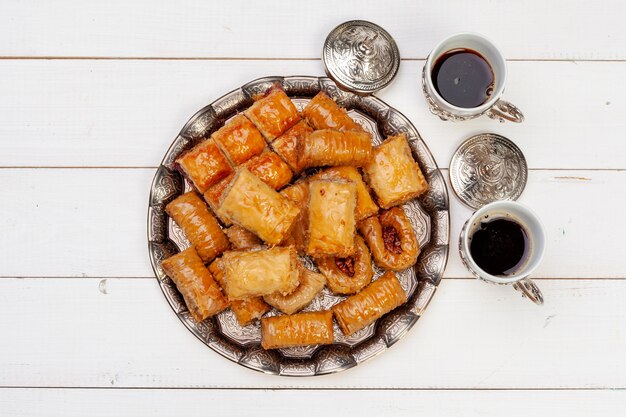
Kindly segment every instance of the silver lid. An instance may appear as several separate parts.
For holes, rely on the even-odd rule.
[[[516,200],[521,194],[525,187],[527,180],[527,164],[524,156],[520,149],[510,140],[497,134],[486,133],[474,136],[463,142],[455,152],[452,158],[449,171],[452,188],[462,202],[472,208],[477,209],[484,205],[497,200]]]
[[[323,61],[327,75],[331,78],[342,88],[360,94],[371,94],[387,86],[393,79],[397,73],[400,62],[400,56],[398,48],[394,40],[389,33],[379,26],[367,21],[356,20],[342,23],[330,32],[325,41],[323,49]]]

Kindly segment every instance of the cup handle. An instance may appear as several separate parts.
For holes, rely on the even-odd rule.
[[[498,100],[492,108],[487,112],[487,116],[493,119],[496,119],[503,123],[506,120],[517,123],[520,123],[524,121],[524,116],[520,110],[515,106],[511,103],[504,100]]]
[[[523,279],[513,284],[513,288],[521,293],[532,301],[538,305],[543,305],[544,301],[543,296],[540,290],[536,284],[532,280],[528,278],[523,278]]]

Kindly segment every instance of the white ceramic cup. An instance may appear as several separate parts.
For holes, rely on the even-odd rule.
[[[422,74],[422,81],[423,91],[432,113],[438,116],[443,120],[461,121],[475,118],[485,114],[489,117],[503,122],[507,120],[520,123],[525,119],[522,112],[512,104],[502,99],[507,77],[507,71],[505,59],[497,47],[488,39],[476,33],[465,32],[452,35],[439,43],[430,53],[424,66]],[[475,51],[487,60],[493,71],[495,80],[495,86],[489,99],[480,106],[471,108],[458,107],[449,103],[436,91],[432,78],[432,71],[436,62],[443,54],[456,49],[469,49]]]
[[[537,285],[527,277],[533,273],[542,260],[545,251],[546,241],[544,230],[540,221],[534,213],[522,204],[512,201],[497,201],[486,205],[475,212],[468,220],[463,227],[460,235],[459,248],[462,261],[471,273],[478,278],[484,281],[497,284],[512,284],[514,288],[534,302],[539,305],[543,304],[543,296]],[[480,222],[503,218],[513,220],[523,227],[529,239],[529,253],[524,264],[520,265],[514,273],[506,276],[494,276],[481,269],[472,258],[470,251],[471,240],[474,233],[480,226]]]

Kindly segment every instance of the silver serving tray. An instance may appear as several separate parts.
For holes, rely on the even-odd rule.
[[[330,79],[323,77],[292,76],[288,77],[266,77],[255,80],[225,95],[199,111],[187,122],[166,153],[155,175],[150,192],[147,229],[149,255],[154,272],[167,301],[184,325],[206,345],[221,355],[241,365],[264,373],[291,376],[311,376],[337,372],[353,367],[386,350],[406,334],[422,314],[433,296],[443,274],[447,262],[449,238],[449,199],[444,179],[430,151],[411,122],[399,112],[373,96],[362,97],[339,89]],[[408,295],[407,303],[350,337],[345,337],[335,323],[335,343],[327,346],[312,346],[275,350],[265,350],[260,347],[260,326],[257,322],[241,328],[229,309],[200,323],[193,321],[174,283],[166,276],[161,267],[161,261],[190,245],[178,227],[164,212],[165,205],[182,193],[191,189],[191,185],[175,170],[174,162],[177,157],[219,128],[230,118],[249,107],[253,102],[253,97],[264,92],[275,83],[279,83],[300,110],[320,91],[324,91],[346,109],[353,118],[372,134],[373,143],[378,145],[385,137],[403,132],[407,134],[412,151],[430,186],[430,192],[402,206],[411,221],[421,246],[421,253],[415,266],[396,274]],[[328,309],[346,297],[334,296],[325,288],[304,311]],[[314,269],[314,264],[304,257],[305,265]],[[383,271],[375,267],[375,280]],[[274,310],[267,315],[277,314]]]

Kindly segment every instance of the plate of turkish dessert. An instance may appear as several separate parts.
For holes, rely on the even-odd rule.
[[[164,156],[151,185],[148,213],[148,246],[151,263],[165,298],[184,325],[210,349],[243,366],[266,373],[290,376],[313,376],[346,370],[388,349],[408,332],[424,312],[441,279],[447,261],[449,237],[449,203],[446,185],[434,158],[410,120],[376,97],[356,95],[342,90],[326,77],[264,77],[237,88],[197,112],[185,125]]]

